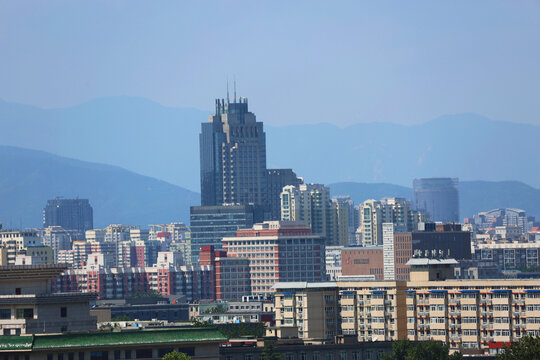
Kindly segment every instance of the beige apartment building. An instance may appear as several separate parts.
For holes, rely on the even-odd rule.
[[[408,264],[411,268],[411,281],[343,281],[320,283],[279,283],[275,285],[275,327],[268,330],[268,334],[282,338],[298,338],[314,342],[331,341],[337,335],[357,335],[359,341],[385,341],[401,339],[420,341],[439,340],[449,344],[451,349],[472,353],[494,353],[505,343],[517,341],[524,335],[540,335],[540,279],[522,280],[458,280],[453,278],[453,271],[456,261],[452,259],[424,259],[412,258]]]

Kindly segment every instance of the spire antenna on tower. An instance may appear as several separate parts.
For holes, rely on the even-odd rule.
[[[234,76],[234,101],[236,104],[236,98],[237,100],[236,93],[236,81]]]
[[[227,102],[229,105],[229,87],[228,76],[227,79]]]

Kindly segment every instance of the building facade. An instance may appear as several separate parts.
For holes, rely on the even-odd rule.
[[[427,215],[424,212],[413,210],[410,202],[403,198],[384,198],[380,200],[365,200],[359,207],[359,231],[357,230],[361,242],[356,242],[368,246],[383,245],[383,223],[390,223],[394,224],[394,233],[402,233],[416,231],[419,223],[428,221]]]
[[[414,179],[413,183],[414,201],[414,209],[426,212],[430,217],[431,221],[447,223],[455,222],[459,223],[459,203],[458,178],[424,178],[422,179]]]
[[[355,244],[355,232],[358,226],[358,215],[355,209],[354,203],[349,196],[337,196],[332,198],[332,203],[335,214],[335,228],[333,244],[344,246]]]
[[[227,99],[216,100],[216,114],[210,115],[208,123],[203,123],[200,138],[201,206],[215,206],[227,203],[234,204],[264,204],[266,193],[266,141],[262,122],[257,122],[254,114],[248,111],[248,103],[247,98],[234,99],[232,103],[227,96]]]
[[[203,246],[199,255],[199,264],[202,266],[211,266],[214,270],[215,296],[215,300],[240,300],[242,297],[251,295],[251,285],[250,262],[248,258],[234,257],[228,257],[226,251],[214,251],[213,246]]]
[[[457,262],[452,259],[437,259],[413,258],[407,263],[411,268],[410,281],[342,281],[322,283],[280,283],[275,285],[276,326],[271,333],[281,338],[322,339],[331,339],[335,334],[354,335],[361,341],[383,341],[405,339],[416,341],[442,341],[449,344],[451,350],[474,353],[493,354],[506,343],[517,341],[525,335],[536,336],[540,334],[539,312],[540,308],[540,280],[506,280],[502,279],[464,280],[454,279],[454,267]]]
[[[62,266],[50,265],[28,265],[24,266],[0,266],[0,334],[5,335],[16,335],[54,333],[70,331],[96,330],[96,318],[89,315],[89,302],[95,299],[95,295],[72,292],[51,292],[51,283],[55,277],[59,276],[66,268]]]
[[[251,293],[264,295],[273,293],[272,287],[276,282],[287,281],[320,281],[326,279],[325,264],[325,247],[322,237],[317,235],[312,235],[311,230],[302,223],[272,221],[254,225],[252,229],[238,230],[235,237],[224,237],[223,242],[223,248],[229,256],[249,259],[250,263],[251,285]]]
[[[281,192],[286,185],[297,186],[303,182],[302,178],[298,178],[295,172],[291,169],[267,169],[267,197],[266,199],[270,214],[269,216],[265,216],[265,220],[280,220],[281,216]]]
[[[59,226],[67,230],[78,230],[82,235],[87,230],[93,229],[93,210],[88,200],[89,199],[66,199],[57,197],[56,199],[48,200],[43,212],[43,227],[46,228],[50,226]]]
[[[236,235],[237,230],[241,229],[250,228],[257,222],[263,221],[264,215],[264,211],[261,206],[249,205],[224,205],[222,206],[194,206],[190,208],[191,248],[192,264],[198,264],[199,252],[202,246],[213,246],[217,250],[222,250],[222,238]]]
[[[297,186],[285,186],[281,194],[281,221],[294,221],[301,222],[310,228],[313,234],[323,236],[325,240],[325,245],[340,245],[333,242],[336,240],[336,213],[331,201],[329,188],[321,184],[301,184]]]
[[[211,299],[215,297],[214,288],[215,290],[213,268],[206,266],[174,266],[170,263],[163,263],[153,267],[129,267],[123,268],[107,267],[103,261],[98,258],[97,262],[79,269],[70,269],[61,274],[53,284],[55,290],[62,292],[79,291],[85,293],[95,293],[99,299],[126,299],[136,292],[145,292],[152,290],[163,296],[171,296],[180,297],[188,301],[204,299]],[[174,259],[167,259],[168,262]]]
[[[26,249],[30,247],[41,246],[41,239],[37,235],[37,231],[12,231],[2,230],[0,233],[0,247],[4,249],[5,254],[1,259],[6,261],[0,265],[15,265],[17,254],[26,254]]]

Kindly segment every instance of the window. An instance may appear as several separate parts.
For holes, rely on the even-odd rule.
[[[94,351],[90,353],[90,360],[108,360],[108,351]]]
[[[0,319],[10,319],[11,317],[11,310],[9,309],[0,309]]]
[[[137,359],[142,358],[152,358],[152,349],[137,349],[135,350],[136,354],[136,357]]]
[[[61,307],[60,310],[60,317],[64,318],[67,317],[67,307]]]
[[[23,309],[17,309],[16,312],[16,318],[19,319],[32,319],[34,315],[34,313],[33,308],[25,308]]]

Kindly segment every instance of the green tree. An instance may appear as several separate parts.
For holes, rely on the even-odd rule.
[[[112,322],[127,321],[131,321],[131,319],[130,317],[126,315],[121,315],[123,316],[117,316],[111,319]]]
[[[456,352],[451,355],[449,353],[449,346],[441,342],[429,341],[418,342],[414,343],[407,340],[401,340],[393,342],[392,346],[392,355],[385,355],[384,359],[387,360],[457,360],[462,359],[461,353]]]
[[[496,356],[496,360],[511,360],[518,359],[520,360],[529,359],[533,360],[540,359],[540,337],[524,336],[517,342],[511,344],[501,353]]]
[[[227,311],[226,307],[224,305],[220,304],[219,305],[207,309],[202,313],[209,314],[214,314],[223,313]]]
[[[202,321],[198,319],[194,318],[193,317],[192,322],[193,326],[196,327],[213,327],[214,325],[208,320]]]
[[[164,355],[162,358],[162,360],[189,360],[191,359],[187,354],[175,351],[174,351]]]

